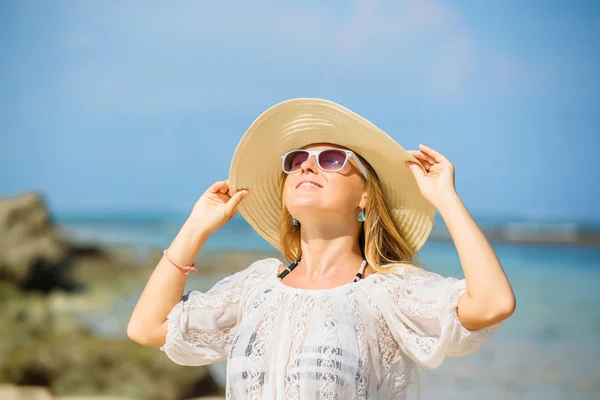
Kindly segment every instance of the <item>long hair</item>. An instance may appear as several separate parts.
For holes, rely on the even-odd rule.
[[[366,167],[367,171],[367,179],[364,183],[367,194],[367,205],[365,209],[365,219],[360,230],[358,239],[360,248],[363,256],[375,271],[385,273],[396,268],[400,264],[412,267],[424,268],[416,257],[416,251],[408,242],[402,234],[401,230],[394,222],[391,216],[389,203],[386,198],[380,181],[372,167],[360,155],[356,154]],[[279,223],[279,233],[281,250],[285,258],[290,261],[302,258],[300,227],[295,226],[292,221],[292,217],[285,205],[283,193],[287,174],[281,171],[280,182],[281,213]]]

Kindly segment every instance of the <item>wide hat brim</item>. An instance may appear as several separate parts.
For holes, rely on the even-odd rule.
[[[435,212],[433,205],[422,196],[412,172],[405,165],[405,160],[418,161],[391,137],[372,123],[354,112],[332,101],[315,98],[296,98],[279,103],[266,110],[248,128],[236,148],[230,165],[229,182],[231,195],[241,189],[248,189],[249,193],[238,206],[238,211],[257,233],[280,252],[279,223],[281,211],[280,189],[281,155],[288,151],[314,143],[331,143],[346,147],[361,155],[372,167],[380,180],[389,205],[391,215],[401,233],[416,253],[421,248],[429,236],[433,227]]]

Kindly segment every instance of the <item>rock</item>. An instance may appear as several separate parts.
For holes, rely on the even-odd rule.
[[[57,396],[52,398],[52,400],[139,400],[137,399],[131,398],[118,396]]]
[[[0,399],[5,400],[52,400],[52,396],[47,388],[34,386],[33,387],[27,386],[19,386],[8,384],[0,384]]]
[[[144,347],[125,339],[102,339],[79,331],[64,335],[51,335],[44,339],[30,342],[26,347],[13,347],[11,351],[4,354],[4,362],[0,370],[3,379],[19,385],[34,385],[47,386],[55,396],[75,395],[80,396],[115,396],[145,399],[177,399],[221,392],[206,369],[202,367],[190,368],[177,365],[155,348]]]
[[[52,398],[52,400],[137,400],[139,399],[127,398],[129,397],[111,396],[57,396]]]
[[[219,396],[212,396],[208,397],[201,397],[190,399],[186,399],[189,400],[225,400],[225,397]]]
[[[5,400],[140,400],[132,397],[116,396],[109,395],[107,396],[100,396],[96,395],[88,396],[52,396],[47,388],[36,386],[19,386],[11,384],[0,384],[0,399]],[[207,397],[196,397],[188,400],[224,400],[226,397],[218,396],[211,396]]]
[[[83,290],[85,285],[107,282],[110,287],[114,281],[118,282],[117,275],[127,274],[140,275],[139,267],[130,252],[118,247],[112,250],[99,247],[75,244],[55,225],[41,196],[35,193],[30,193],[20,196],[0,199],[0,281],[15,283],[19,287],[26,290],[38,290],[47,293],[56,289],[71,291]]]
[[[136,265],[130,254],[122,250],[113,251],[99,247],[78,245],[69,241],[53,223],[42,198],[36,194],[32,194],[0,200],[0,316],[0,382],[14,383],[0,387],[0,400],[50,399],[54,396],[83,396],[128,399],[181,399],[222,393],[206,367],[185,367],[175,364],[162,352],[156,348],[144,347],[126,338],[124,329],[120,338],[97,337],[83,323],[82,315],[91,316],[97,324],[107,324],[108,319],[101,310],[140,287],[152,271]]]
[[[54,227],[41,195],[30,193],[23,196],[1,199],[0,204],[0,278],[17,283],[21,287],[45,290],[53,286],[64,284],[62,270],[70,250],[69,244]]]

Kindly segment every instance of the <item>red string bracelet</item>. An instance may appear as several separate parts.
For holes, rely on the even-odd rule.
[[[195,264],[193,263],[189,266],[181,265],[177,263],[170,258],[167,253],[167,249],[164,249],[163,253],[165,257],[170,263],[179,268],[183,270],[187,276],[191,272],[189,271],[194,271],[195,274],[197,274],[197,269],[195,268]]]

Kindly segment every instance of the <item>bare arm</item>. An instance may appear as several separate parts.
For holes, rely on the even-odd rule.
[[[134,341],[147,346],[160,346],[165,343],[167,331],[167,316],[173,307],[181,300],[187,276],[184,272],[170,263],[166,258],[162,257],[152,274],[141,295],[139,300],[134,309],[127,328],[127,335]],[[188,220],[184,224],[168,249],[169,257],[179,263],[185,265],[189,265],[193,263],[208,237],[206,229],[193,221]]]
[[[462,325],[471,330],[476,330],[492,325],[505,319],[513,313],[516,306],[516,300],[509,282],[493,249],[473,219],[457,194],[453,193],[448,196],[444,206],[439,208],[440,214],[446,223],[458,253],[464,273],[467,285],[467,292],[460,298],[458,306],[458,315]]]
[[[477,330],[490,326],[507,318],[513,313],[516,306],[515,296],[501,265],[491,246],[471,216],[456,192],[454,184],[454,166],[445,156],[430,147],[419,144],[420,150],[409,150],[408,153],[417,159],[424,168],[419,168],[412,160],[406,165],[412,170],[422,194],[436,207],[445,222],[456,247],[465,276],[467,291],[459,300],[458,309],[458,317],[464,327],[471,330]]]
[[[169,262],[166,258],[162,257],[152,274],[141,295],[139,300],[134,309],[127,328],[127,334],[130,339],[143,345],[159,347],[165,344],[167,332],[167,316],[176,304],[181,300],[187,276],[184,272]],[[228,179],[213,184],[201,197],[195,205],[190,215],[169,247],[168,256],[179,264],[189,265],[193,263],[209,236],[233,217],[237,211],[237,205],[249,191],[241,189],[232,196],[228,195],[229,187]]]

